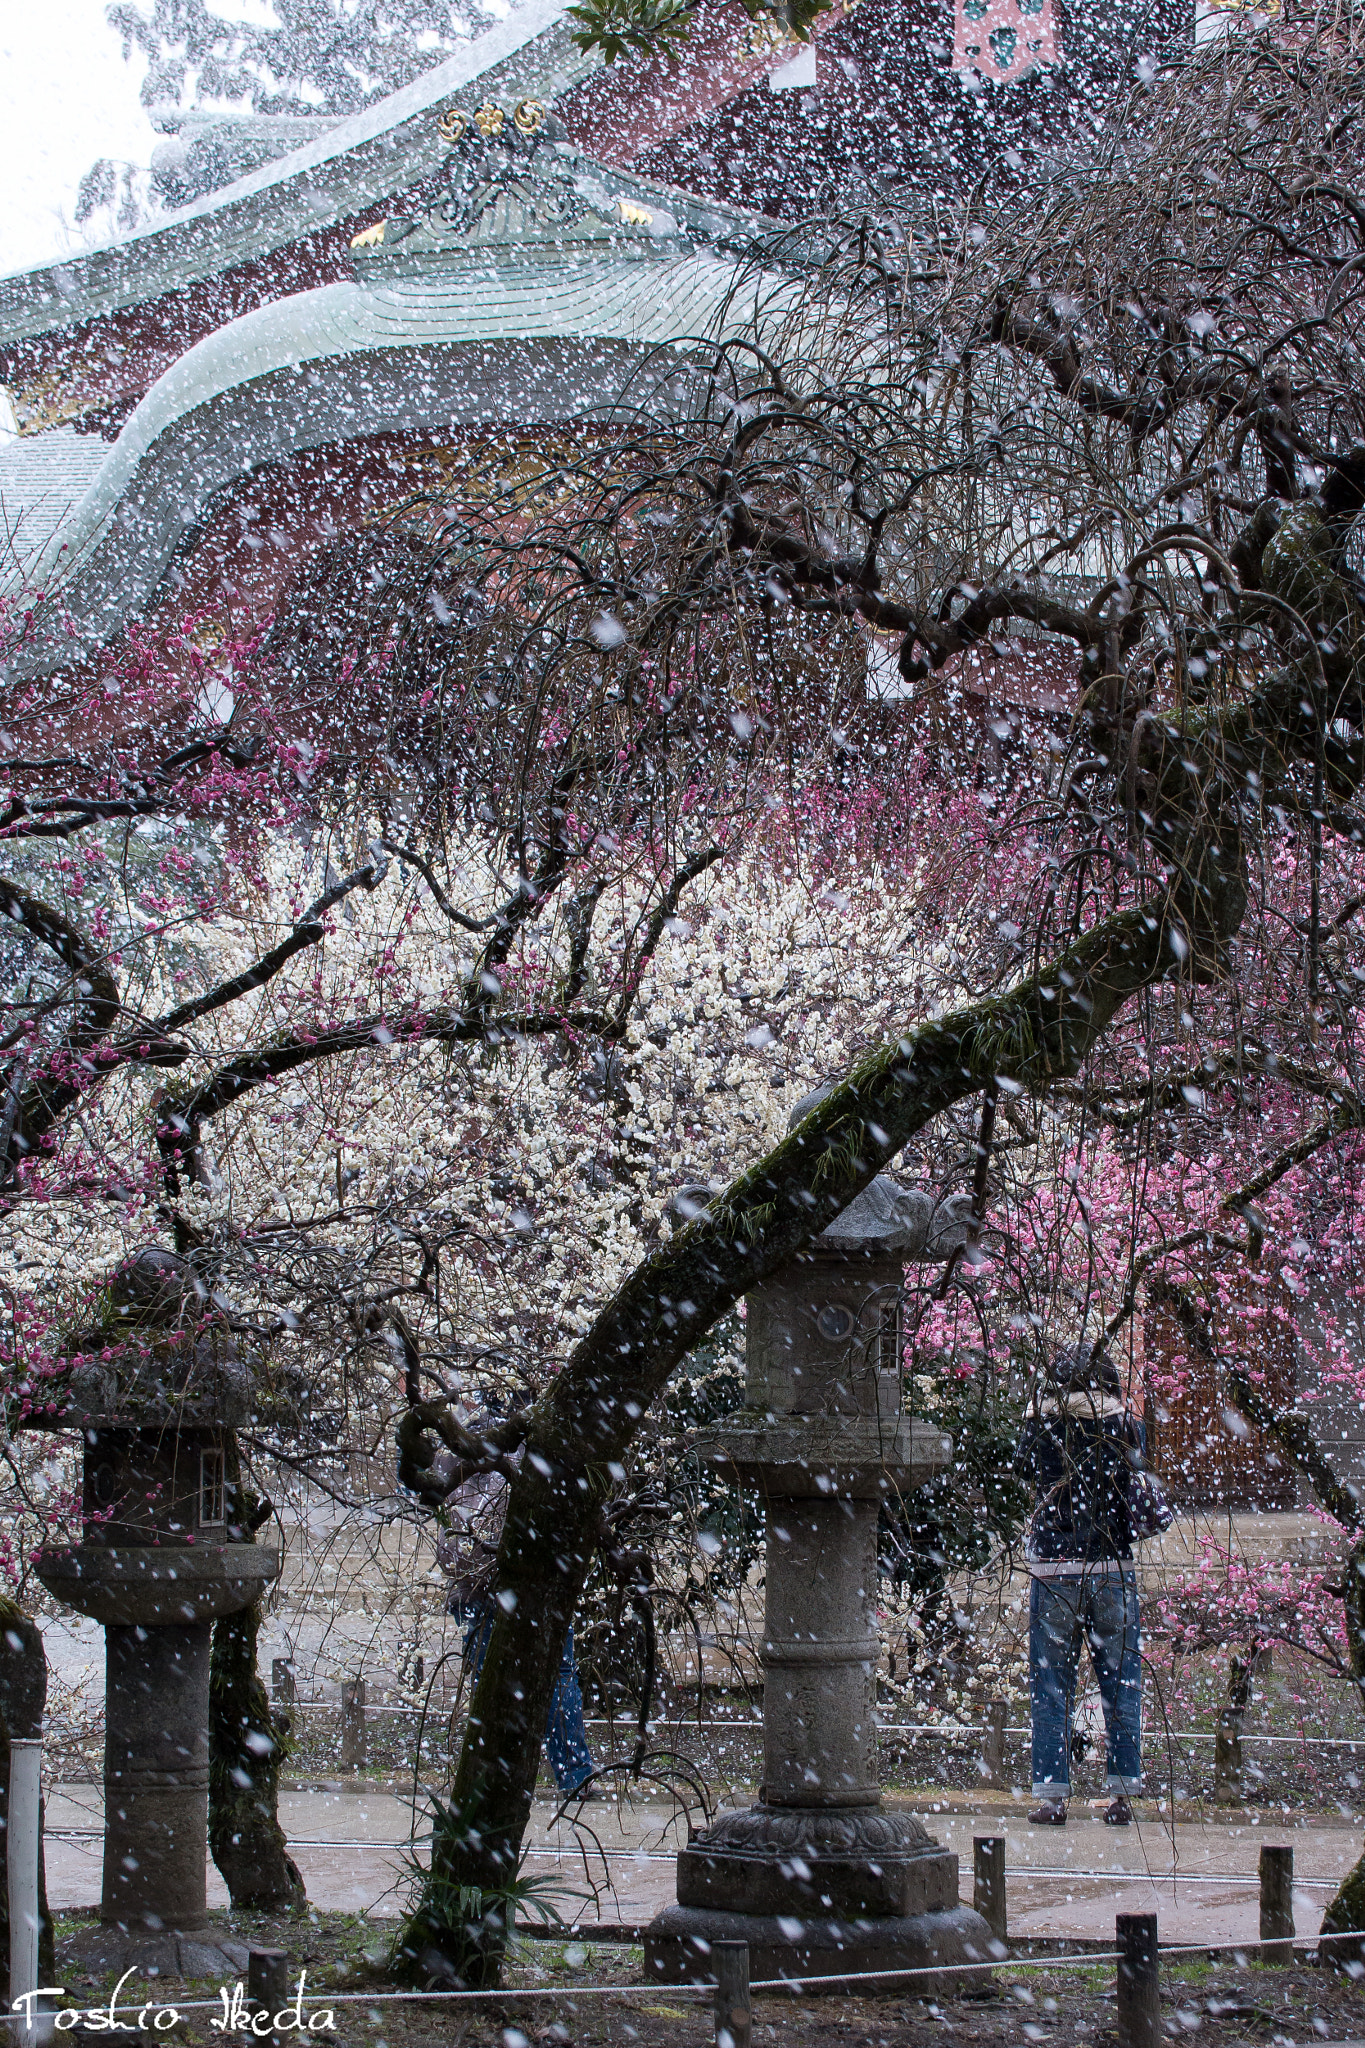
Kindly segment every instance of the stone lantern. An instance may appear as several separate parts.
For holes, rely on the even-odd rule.
[[[763,1779],[755,1807],[723,1815],[682,1850],[677,1861],[677,1903],[659,1914],[646,1933],[646,1976],[666,1982],[710,1981],[709,1946],[717,1940],[747,1940],[755,1979],[945,1966],[939,1978],[917,1980],[916,1989],[942,1988],[954,1963],[992,1959],[992,1936],[984,1919],[958,1902],[958,1857],[940,1848],[915,1816],[883,1807],[875,1756],[877,1533],[880,1504],[942,1471],[952,1452],[948,1438],[902,1413],[902,1308],[905,1261],[943,1258],[966,1237],[963,1199],[936,1206],[931,1197],[879,1176],[805,1253],[747,1296],[746,1405],[694,1439],[705,1460],[760,1485],[767,1510]]]
[[[103,1624],[106,1638],[105,1825],[100,1929],[78,1941],[79,1958],[91,1967],[207,1977],[244,1966],[245,1949],[219,1946],[206,1933],[209,1657],[213,1621],[253,1604],[281,1570],[279,1549],[254,1543],[244,1520],[229,1450],[230,1434],[251,1413],[251,1376],[221,1332],[167,1331],[167,1311],[184,1302],[182,1262],[152,1250],[120,1270],[112,1290],[117,1313],[135,1318],[118,1326],[100,1352],[78,1351],[66,1376],[34,1394],[51,1404],[25,1414],[22,1427],[82,1432],[82,1542],[40,1551],[34,1565],[42,1582],[61,1603]]]

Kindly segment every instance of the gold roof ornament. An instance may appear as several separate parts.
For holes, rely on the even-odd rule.
[[[648,227],[653,225],[653,215],[651,211],[635,203],[618,197],[617,205],[621,219],[627,225]]]
[[[437,132],[444,142],[454,145],[462,142],[472,127],[483,140],[492,140],[504,134],[509,121],[519,136],[528,140],[537,135],[547,120],[547,105],[539,99],[527,98],[517,102],[510,112],[487,99],[471,114],[458,107],[446,108],[436,119]]]
[[[359,232],[351,238],[349,247],[354,250],[378,247],[384,243],[387,220],[383,220]]]
[[[774,54],[786,49],[802,47],[802,40],[789,25],[773,18],[752,23],[740,34],[736,45],[738,54],[745,58]]]

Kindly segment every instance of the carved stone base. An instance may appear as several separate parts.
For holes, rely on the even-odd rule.
[[[935,1843],[916,1816],[869,1807],[818,1810],[761,1806],[726,1814],[678,1855],[677,1904],[659,1914],[645,1934],[645,1977],[661,1982],[700,1983],[715,1981],[708,1955],[716,1940],[744,1940],[749,1944],[751,1978],[802,1978],[881,1971],[930,1970],[931,1976],[895,1980],[908,1992],[938,1995],[965,1981],[959,1966],[1002,1960],[1007,1952],[978,1914],[958,1904],[958,1858]]]
[[[915,1916],[954,1909],[958,1902],[958,1858],[939,1847],[915,1815],[887,1812],[878,1805],[819,1810],[761,1806],[725,1815],[690,1843],[678,1856],[677,1898],[679,1906],[757,1915]]]
[[[93,1975],[136,1973],[120,1996],[120,2016],[128,2020],[127,2006],[138,2007],[147,1994],[143,1984],[210,1980],[214,1987],[232,1985],[247,1972],[248,1950],[245,1944],[216,1938],[212,1929],[158,1931],[103,1923],[80,1930],[59,1945],[59,1981],[65,1981],[61,1971],[83,1971]]]
[[[966,1907],[917,1915],[844,1919],[767,1916],[694,1909],[675,1904],[657,1915],[645,1935],[645,1979],[656,1983],[705,1984],[716,1982],[709,1951],[717,1940],[743,1940],[749,1945],[751,1982],[778,1979],[794,1983],[818,1977],[889,1973],[885,1982],[868,1986],[871,1991],[895,1990],[908,1997],[944,1996],[984,1980],[984,1971],[963,1972],[962,1965],[1002,1961],[1008,1953],[976,1912]],[[829,1991],[848,1997],[850,1986],[811,1984],[810,1992]],[[893,1974],[906,1971],[928,1972],[910,1977]]]

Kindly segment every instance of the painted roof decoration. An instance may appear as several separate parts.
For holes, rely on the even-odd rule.
[[[1054,23],[1052,0],[956,0],[954,19],[954,68],[996,84],[1023,78],[1034,69],[1059,62],[1063,54]]]
[[[448,148],[433,115],[478,80],[481,97],[491,93],[501,100],[555,97],[592,68],[563,26],[564,0],[530,0],[495,27],[486,31],[413,84],[334,126],[312,141],[106,248],[28,273],[0,279],[0,345],[42,334],[203,281],[243,261],[255,259],[383,203],[439,170]]]

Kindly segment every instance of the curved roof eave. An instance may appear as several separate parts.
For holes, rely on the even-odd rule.
[[[598,65],[575,47],[564,17],[567,0],[529,0],[503,22],[476,37],[439,66],[309,143],[117,243],[32,271],[0,277],[0,344],[30,339],[182,289],[344,220],[420,182],[439,168],[449,151],[429,117],[432,109],[475,83],[497,98],[553,98]]]
[[[496,423],[548,422],[613,404],[632,371],[654,350],[737,327],[742,316],[725,314],[736,275],[733,262],[703,250],[660,259],[587,253],[553,263],[471,262],[453,274],[377,285],[335,284],[274,302],[224,326],[189,351],[153,387],[126,425],[91,486],[28,569],[24,582],[47,591],[33,609],[27,635],[3,665],[15,680],[42,676],[92,652],[156,596],[178,547],[201,524],[223,492],[260,465],[320,446],[388,431],[446,432]]]

